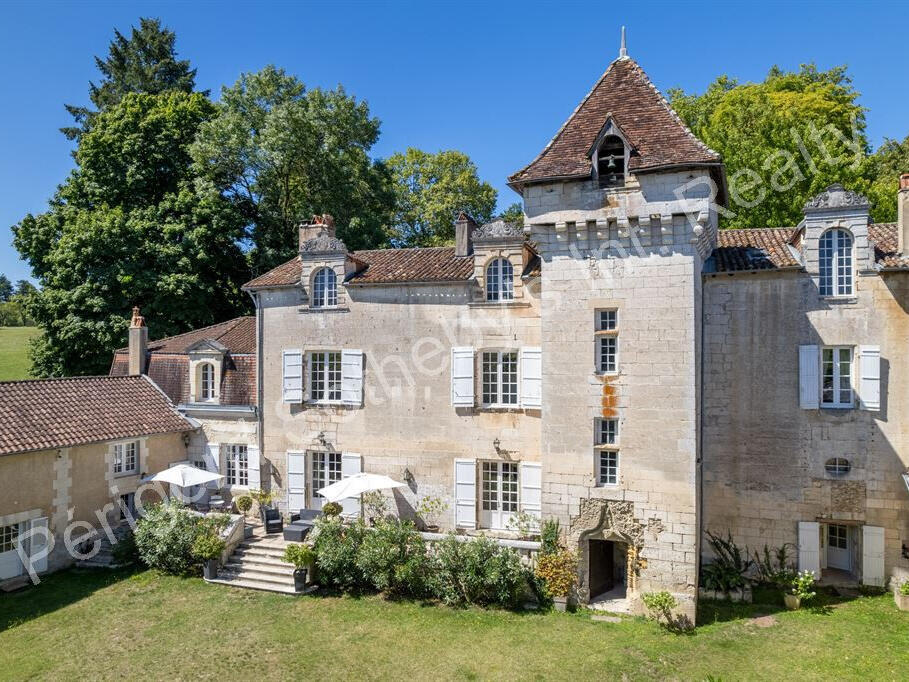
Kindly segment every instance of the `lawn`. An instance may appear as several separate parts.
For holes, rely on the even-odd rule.
[[[36,327],[0,327],[0,381],[23,379],[29,378],[29,361],[27,355],[28,343],[30,339],[40,333]]]
[[[702,606],[701,625],[692,635],[673,635],[642,619],[625,619],[620,623],[594,622],[588,613],[517,613],[391,602],[379,597],[287,596],[234,589],[146,572],[85,573],[65,572],[46,578],[39,587],[0,597],[0,677],[7,679],[125,678],[282,679],[592,679],[597,678],[670,679],[904,679],[909,666],[909,613],[897,612],[890,594],[832,603],[823,609],[786,612],[771,606]],[[749,618],[773,612],[773,624],[763,628]]]

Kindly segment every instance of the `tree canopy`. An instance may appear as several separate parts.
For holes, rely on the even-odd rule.
[[[743,84],[726,76],[718,77],[703,94],[687,94],[678,89],[668,92],[673,107],[699,138],[724,157],[729,182],[730,212],[724,216],[724,224],[731,227],[796,225],[801,218],[801,209],[806,200],[835,181],[858,191],[866,190],[868,183],[864,173],[868,144],[865,134],[865,111],[857,102],[859,96],[843,66],[820,72],[814,65],[803,65],[798,72],[787,72],[773,66],[764,82]]]
[[[887,139],[876,152],[869,157],[866,163],[865,174],[869,181],[867,193],[872,203],[872,217],[878,222],[892,222],[897,220],[897,193],[899,186],[899,175],[909,172],[909,135],[901,141]]]
[[[138,304],[146,315],[153,338],[176,333],[226,319],[244,308],[239,288],[248,273],[238,242],[243,233],[235,212],[211,184],[192,177],[188,149],[200,125],[215,115],[214,108],[204,95],[169,92],[160,95],[127,93],[117,105],[97,114],[75,152],[76,166],[42,215],[28,215],[13,228],[15,247],[27,258],[42,288],[27,299],[28,311],[44,331],[32,348],[33,371],[38,376],[106,373],[111,351],[125,342],[130,308]]]
[[[465,153],[454,150],[445,150],[434,154],[410,147],[405,152],[392,155],[387,162],[394,178],[396,198],[391,240],[395,246],[434,246],[450,243],[454,238],[454,221],[462,210],[479,223],[489,221],[495,211],[497,192],[489,183],[480,181],[476,166]]]
[[[389,174],[382,164],[371,159],[368,153],[379,137],[380,122],[371,115],[367,104],[347,95],[343,88],[308,90],[300,80],[271,65],[256,73],[243,74],[232,87],[223,87],[216,117],[203,125],[192,149],[197,171],[216,185],[243,218],[252,248],[249,255],[253,272],[263,271],[290,259],[296,252],[296,225],[314,213],[330,213],[336,218],[339,235],[351,249],[383,246],[393,201]]]
[[[196,70],[191,68],[189,60],[178,60],[175,45],[176,37],[174,32],[162,27],[159,19],[141,18],[139,28],[132,27],[129,39],[115,28],[115,38],[110,44],[107,58],[95,57],[95,63],[102,76],[100,84],[89,82],[89,97],[96,110],[76,105],[64,105],[68,112],[73,116],[76,126],[60,129],[70,139],[77,139],[90,125],[95,114],[117,105],[127,93],[157,94],[169,91],[191,93],[195,87]]]
[[[7,302],[14,293],[14,289],[11,282],[5,274],[0,273],[0,302]]]

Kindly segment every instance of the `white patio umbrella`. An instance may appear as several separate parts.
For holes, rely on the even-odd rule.
[[[222,479],[222,475],[185,464],[181,464],[163,470],[151,476],[144,478],[142,482],[159,482],[174,485],[183,488],[204,484]]]
[[[318,490],[317,492],[328,501],[333,502],[345,499],[358,497],[364,493],[377,490],[406,487],[406,483],[402,483],[383,475],[361,472],[350,476]]]

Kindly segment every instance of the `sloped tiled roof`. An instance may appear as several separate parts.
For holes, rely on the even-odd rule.
[[[235,354],[252,354],[256,352],[256,333],[254,316],[244,316],[182,334],[168,337],[149,342],[148,349],[150,353],[185,353],[189,347],[202,340],[214,340],[227,348],[228,352]],[[116,351],[120,353],[126,353],[127,349],[123,348]]]
[[[869,224],[869,237],[875,246],[875,261],[881,268],[896,268],[900,269],[909,268],[909,259],[898,253],[898,225],[894,223]]]
[[[766,270],[799,266],[800,264],[791,252],[788,245],[795,232],[795,228],[744,228],[740,229],[721,229],[718,233],[717,246],[713,253],[716,272]]]
[[[194,426],[179,414],[167,398],[146,376],[123,377],[86,377],[0,382],[0,455],[80,445],[104,441],[162,433],[193,430]]]
[[[362,284],[422,282],[466,281],[472,276],[474,267],[473,256],[455,256],[455,247],[424,247],[415,248],[383,249],[356,251],[349,255],[364,266],[350,278],[351,283]],[[294,285],[300,282],[302,267],[299,256],[244,285],[244,289],[252,289]]]
[[[713,165],[721,163],[721,157],[697,139],[684,124],[634,60],[626,57],[614,61],[539,156],[527,166],[510,177],[509,183],[520,184],[554,178],[589,176],[592,165],[588,153],[610,115],[633,147],[629,163],[629,171],[641,171],[676,165]]]

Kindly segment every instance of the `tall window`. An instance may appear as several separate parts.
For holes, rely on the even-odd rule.
[[[596,349],[596,365],[599,372],[605,374],[613,374],[618,372],[618,311],[613,309],[596,311],[595,325]]]
[[[312,352],[310,358],[310,399],[314,402],[339,402],[341,398],[342,371],[341,366],[341,353],[336,351]]]
[[[607,136],[603,141],[597,153],[597,174],[600,187],[622,187],[625,183],[625,147],[623,141],[618,136]]]
[[[113,447],[113,473],[117,475],[124,475],[136,473],[138,461],[138,442],[132,442],[115,444]]]
[[[518,353],[514,351],[485,351],[482,356],[483,405],[489,407],[505,407],[517,405],[518,401]]]
[[[832,229],[822,235],[819,246],[820,252],[820,276],[819,287],[821,296],[849,296],[853,294],[853,238],[847,231],[840,229]]]
[[[15,551],[20,528],[19,524],[11,524],[13,525],[0,526],[0,554],[10,551]]]
[[[494,528],[506,528],[511,517],[518,512],[519,499],[518,494],[518,462],[501,462],[483,461],[481,468],[481,525]]]
[[[200,396],[202,401],[209,401],[214,399],[215,395],[215,376],[214,365],[207,362],[200,365]]]
[[[325,267],[319,270],[315,275],[313,289],[312,307],[319,308],[333,307],[337,305],[337,278],[335,272],[330,268]]]
[[[310,456],[312,464],[312,479],[311,499],[317,508],[321,508],[322,497],[318,494],[318,490],[326,486],[341,480],[342,476],[341,461],[341,452],[311,452]]]
[[[486,300],[491,302],[496,301],[505,301],[514,299],[513,285],[513,267],[509,260],[502,258],[498,258],[489,263],[486,269]]]
[[[603,485],[616,485],[618,481],[619,454],[618,447],[618,420],[613,418],[595,419],[595,456],[598,484]]]
[[[248,473],[248,453],[246,445],[232,444],[224,445],[225,451],[226,477],[228,485],[244,486],[248,486],[249,482]]]
[[[822,407],[847,408],[853,406],[852,372],[853,354],[851,347],[823,347],[821,353],[821,376],[822,382],[821,401]]]

